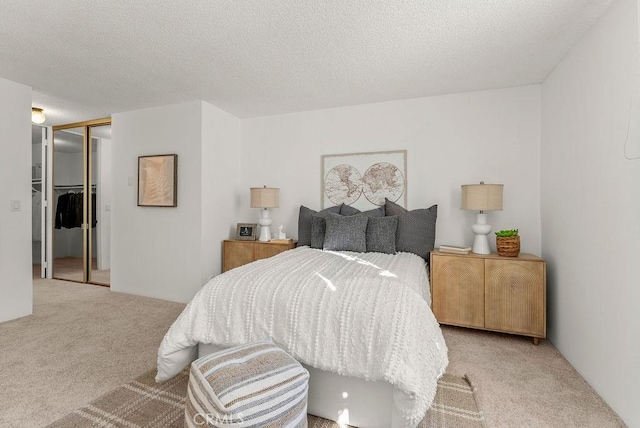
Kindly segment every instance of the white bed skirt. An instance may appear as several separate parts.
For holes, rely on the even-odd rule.
[[[302,364],[310,372],[308,403],[308,413],[330,420],[363,428],[391,428],[401,427],[399,414],[394,405],[401,402],[403,393],[397,390],[390,384],[383,381],[374,382],[321,370]],[[198,352],[199,357],[220,351],[225,348],[199,343]]]

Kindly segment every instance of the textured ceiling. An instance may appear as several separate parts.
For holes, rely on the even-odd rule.
[[[582,35],[601,16],[613,0],[254,0],[227,0],[55,1],[45,2],[0,0],[0,76],[33,87],[35,105],[45,108],[49,125],[106,116],[116,112],[201,98],[241,118],[330,107],[540,83]]]

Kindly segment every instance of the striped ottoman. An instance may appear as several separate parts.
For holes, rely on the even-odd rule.
[[[293,358],[270,341],[261,341],[239,346],[199,358],[191,364],[185,410],[185,427],[193,428],[210,427],[307,427],[307,397],[309,373]]]

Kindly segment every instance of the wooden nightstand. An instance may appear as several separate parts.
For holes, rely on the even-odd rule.
[[[296,247],[296,241],[286,242],[269,242],[238,240],[223,240],[222,265],[222,272],[229,270],[260,259],[271,257],[282,252]]]
[[[496,254],[484,255],[469,254],[464,256],[433,251],[430,258],[431,276],[432,308],[438,321],[442,324],[446,324],[515,334],[533,337],[534,344],[538,345],[538,338],[546,338],[546,266],[544,260],[533,255],[521,253],[518,257],[501,257]]]

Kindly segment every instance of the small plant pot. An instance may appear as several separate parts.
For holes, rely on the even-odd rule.
[[[518,257],[520,250],[520,236],[514,236],[512,237],[496,237],[496,243],[497,251],[500,256],[511,257]]]

